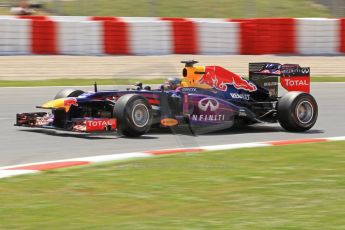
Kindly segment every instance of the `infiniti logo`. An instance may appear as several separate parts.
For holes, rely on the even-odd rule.
[[[309,68],[302,68],[301,70],[302,74],[308,74],[310,70]]]
[[[207,111],[208,109],[213,112],[214,111],[216,111],[219,107],[219,102],[216,100],[212,98],[205,98],[201,100],[198,103],[198,107],[203,111]]]

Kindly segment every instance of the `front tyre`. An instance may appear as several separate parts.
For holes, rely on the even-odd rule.
[[[278,120],[281,126],[288,131],[295,132],[303,132],[308,130],[312,128],[316,122],[318,115],[318,106],[313,96],[309,94],[301,92],[289,92],[283,96],[278,102],[278,109],[277,107],[278,115]]]
[[[55,99],[65,98],[70,97],[77,97],[84,93],[84,91],[80,90],[73,89],[67,88],[65,89],[60,90],[54,98]]]
[[[130,137],[138,137],[146,133],[150,130],[152,123],[153,116],[152,113],[152,108],[147,99],[139,95],[133,94],[128,94],[119,98],[116,102],[114,108],[114,115],[117,120],[117,124],[118,124],[117,128],[120,133],[125,136]]]

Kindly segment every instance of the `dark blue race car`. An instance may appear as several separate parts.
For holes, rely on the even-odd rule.
[[[242,125],[249,125],[264,122],[272,123],[279,122],[282,127],[288,131],[301,132],[309,130],[316,123],[318,112],[318,107],[314,98],[309,94],[310,88],[310,69],[293,64],[265,63],[249,63],[249,81],[230,71],[218,66],[196,66],[197,61],[191,61],[182,61],[185,65],[182,72],[182,79],[171,79],[160,87],[154,89],[137,84],[135,89],[104,91],[98,91],[96,85],[94,92],[85,92],[73,89],[65,89],[59,92],[52,100],[37,108],[50,109],[51,113],[41,112],[17,114],[16,126],[47,128],[87,133],[100,132],[116,132],[127,137],[137,137],[146,133],[152,128],[170,128],[178,132],[187,132],[195,134],[220,130]],[[278,94],[278,88],[279,82],[287,91],[281,98]]]

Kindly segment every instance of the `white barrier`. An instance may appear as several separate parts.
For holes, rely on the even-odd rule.
[[[10,19],[2,18],[0,21],[0,55],[10,55],[31,54],[31,21],[29,20],[14,19]]]
[[[104,54],[103,49],[103,35],[101,22],[95,21],[56,21],[57,26],[58,30],[58,49],[60,54],[75,55],[100,55]]]
[[[229,22],[224,19],[194,18],[186,19],[195,24],[191,27],[187,28],[180,24],[176,27],[173,20],[163,20],[159,18],[145,17],[130,17],[106,18],[98,17],[97,21],[92,21],[93,17],[79,16],[49,16],[45,18],[55,23],[36,23],[34,28],[31,19],[19,19],[13,16],[0,16],[0,55],[14,55],[38,53],[51,54],[82,55],[130,54],[135,55],[167,55],[175,52],[180,53],[193,46],[193,51],[187,50],[186,53],[225,55],[238,54],[265,54],[271,52],[270,46],[275,37],[266,29],[260,30],[254,25],[267,25],[255,19],[249,21],[255,26],[243,28],[242,24],[247,22]],[[282,46],[289,40],[290,53],[306,55],[336,55],[343,54],[345,45],[345,38],[341,39],[342,33],[345,29],[344,23],[339,19],[315,18],[298,18],[290,20],[289,35],[285,42],[284,37],[279,37],[280,43],[271,45]],[[123,21],[119,28],[103,21],[103,20]],[[181,42],[185,42],[184,34],[192,39],[181,48]],[[43,20],[34,16],[32,20]],[[276,19],[270,19],[274,25]],[[284,33],[283,25],[280,33]],[[260,47],[266,48],[261,52]],[[49,36],[44,36],[46,31]],[[53,38],[54,42],[49,43]],[[114,45],[116,49],[113,52]],[[39,32],[33,33],[34,30]],[[275,27],[275,31],[279,29]]]
[[[200,54],[239,54],[239,47],[240,41],[239,37],[240,33],[239,28],[239,23],[231,22],[196,22],[198,30],[199,37],[198,35],[199,50]]]
[[[58,35],[58,49],[60,54],[79,55],[85,55],[85,47],[83,44],[83,28],[82,24],[85,22],[73,21],[57,21],[57,27],[59,32]]]
[[[297,30],[297,45],[298,53],[303,54],[309,55],[318,54],[339,54],[339,47],[340,33],[339,35],[340,28],[339,19],[333,19],[319,18],[315,19],[305,18],[296,18]]]
[[[137,55],[155,55],[172,54],[172,34],[170,22],[164,21],[138,21],[134,22],[128,22],[129,28],[129,35],[130,53]]]
[[[84,47],[84,51],[86,55],[102,55],[104,54],[103,43],[103,33],[102,22],[96,21],[88,21],[82,23],[82,32],[83,34],[82,39],[83,37],[82,43]]]

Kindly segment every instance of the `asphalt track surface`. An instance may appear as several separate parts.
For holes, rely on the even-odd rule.
[[[200,61],[200,65],[218,65],[223,67],[243,76],[248,76],[248,62],[264,62],[295,63],[305,67],[310,67],[312,76],[344,76],[345,70],[345,56],[298,56],[264,55],[170,55],[148,56],[90,56],[38,55],[27,55],[25,56],[0,56],[1,67],[0,80],[34,80],[64,78],[82,78],[86,79],[91,78],[106,78],[110,79],[119,78],[134,78],[141,79],[146,78],[150,79],[155,78],[164,78],[181,75],[181,71],[184,65],[179,62],[182,60],[188,60],[192,59]]]
[[[15,121],[15,114],[19,112],[29,112],[38,111],[35,106],[53,98],[56,93],[61,87],[30,88],[0,88],[0,99],[1,103],[0,110],[0,166],[4,166],[81,157],[160,149],[194,147],[209,145],[213,145],[237,143],[257,142],[275,140],[288,140],[292,139],[345,136],[345,83],[314,83],[312,86],[312,93],[319,105],[319,116],[318,121],[314,127],[309,131],[305,133],[292,133],[286,132],[277,124],[264,124],[256,125],[240,130],[230,130],[196,136],[180,135],[175,135],[170,132],[155,131],[136,139],[120,138],[112,134],[100,135],[77,134],[65,133],[35,129],[15,127],[13,125]],[[92,90],[92,87],[78,87],[87,90]],[[105,89],[114,89],[117,87],[99,87]]]

